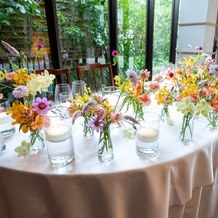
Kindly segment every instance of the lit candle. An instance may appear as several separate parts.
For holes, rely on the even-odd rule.
[[[143,127],[139,129],[138,128],[136,136],[139,141],[146,142],[146,143],[150,142],[154,142],[158,140],[159,136],[159,130],[154,128],[147,127]]]
[[[46,132],[45,137],[47,141],[54,142],[61,142],[66,140],[72,136],[72,132],[70,126],[64,125],[60,125],[58,126],[53,126],[49,128]]]
[[[1,112],[0,115],[0,124],[2,124],[12,121],[11,116],[6,114],[6,112]]]

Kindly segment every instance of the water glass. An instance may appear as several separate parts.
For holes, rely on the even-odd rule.
[[[105,100],[105,97],[109,102],[111,106],[115,108],[115,106],[117,106],[116,109],[118,109],[117,107],[119,106],[116,104],[120,102],[118,102],[120,95],[120,91],[119,87],[115,86],[107,86],[103,88],[102,91],[102,96]]]
[[[62,167],[70,163],[74,160],[74,145],[72,133],[72,127],[71,120],[69,112],[66,107],[60,106],[55,106],[57,107],[53,107],[51,111],[44,115],[42,115],[43,119],[43,123],[45,138],[45,140],[47,147],[48,156],[50,164],[55,167]]]
[[[145,158],[154,157],[158,154],[159,142],[160,122],[160,117],[158,114],[151,112],[144,112],[140,121],[140,127],[137,129],[136,134],[136,151],[139,156]]]
[[[56,105],[60,105],[61,103],[60,99],[60,95],[58,94],[62,93],[66,93],[66,92],[70,93],[70,97],[72,97],[71,93],[71,89],[69,84],[65,83],[60,83],[62,84],[57,84],[55,87],[55,103]]]
[[[74,82],[73,80],[72,87],[72,94],[74,99],[76,99],[76,94],[81,95],[79,96],[83,96],[84,94],[85,82],[82,80],[75,80]]]
[[[3,137],[7,137],[15,133],[15,126],[11,124],[13,120],[11,117],[11,115],[7,115],[6,113],[10,107],[10,104],[8,100],[9,99],[3,98],[1,99],[0,100],[0,106],[1,110],[0,115],[0,130]]]

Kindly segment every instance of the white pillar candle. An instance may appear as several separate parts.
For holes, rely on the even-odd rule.
[[[2,124],[12,121],[11,116],[6,114],[6,112],[1,112],[0,115],[0,124]]]
[[[139,141],[146,142],[146,143],[150,142],[154,142],[158,140],[159,136],[159,130],[154,128],[148,127],[143,127],[139,129],[138,128],[136,136]]]
[[[58,143],[56,142],[61,142],[66,140],[72,136],[72,132],[70,126],[64,125],[61,125],[57,126],[53,126],[48,129],[45,134],[45,139],[48,141]]]

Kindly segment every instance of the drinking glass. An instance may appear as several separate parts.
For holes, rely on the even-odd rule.
[[[74,82],[73,80],[72,87],[72,94],[74,99],[76,98],[76,94],[80,94],[78,95],[82,96],[84,95],[84,91],[85,83],[83,80],[75,80]]]
[[[60,83],[62,84],[57,84],[55,87],[55,103],[56,105],[60,105],[61,104],[60,97],[60,93],[64,93],[68,92],[70,96],[71,97],[72,97],[71,93],[71,89],[69,84],[65,83]]]
[[[2,135],[0,131],[0,152],[3,152],[6,148],[6,147],[3,136]]]
[[[118,102],[120,95],[120,91],[119,87],[115,86],[107,86],[103,88],[102,91],[102,96],[105,100],[105,97],[109,102],[111,106],[115,108],[116,106],[116,110],[117,110],[119,106],[119,102]],[[120,102],[121,104],[121,101]]]
[[[0,100],[0,106],[1,110],[0,115],[0,130],[3,137],[7,137],[15,133],[15,126],[11,124],[13,120],[11,117],[11,115],[7,115],[6,113],[10,107],[10,104],[8,100],[9,99],[3,98],[1,99]]]
[[[46,114],[42,114],[43,120],[43,125],[45,136],[45,140],[47,147],[48,156],[50,164],[55,167],[62,167],[70,163],[74,160],[74,145],[72,131],[72,125],[70,115],[68,110],[67,107],[60,106],[56,106]]]

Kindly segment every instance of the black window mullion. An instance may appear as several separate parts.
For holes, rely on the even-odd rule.
[[[155,0],[147,0],[146,5],[146,39],[145,45],[146,43],[145,58],[145,68],[149,70],[151,73],[152,76],[152,71],[153,53],[153,42],[154,24],[154,8]],[[152,77],[149,78],[152,79]]]
[[[172,5],[172,11],[171,28],[170,44],[170,48],[169,61],[170,62],[174,64],[175,64],[176,52],[177,36],[178,24],[179,14],[179,10],[180,0],[173,0]]]
[[[109,55],[111,64],[113,62],[112,51],[114,50],[118,50],[118,36],[117,19],[117,0],[108,0],[108,17],[109,35],[109,50],[110,54]],[[113,76],[118,75],[118,66],[116,65],[114,66],[112,66],[113,72]]]

